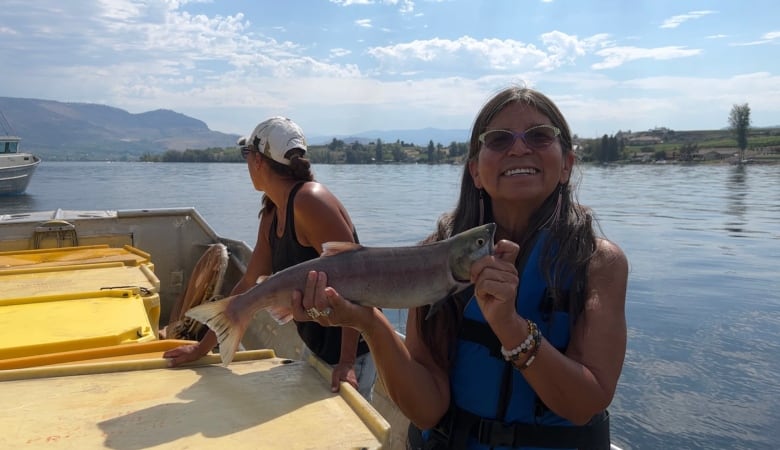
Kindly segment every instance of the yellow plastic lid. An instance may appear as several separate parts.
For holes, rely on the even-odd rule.
[[[120,290],[0,300],[0,359],[37,355],[154,340],[156,336],[150,323],[143,299],[137,290]]]

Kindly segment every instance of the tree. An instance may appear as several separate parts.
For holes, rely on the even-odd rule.
[[[375,163],[379,163],[383,162],[383,147],[381,139],[377,139],[375,149]]]
[[[437,162],[437,159],[435,153],[435,148],[434,144],[432,140],[430,140],[427,148],[428,160],[429,163],[433,163]]]
[[[685,143],[680,147],[679,152],[679,161],[693,161],[694,155],[698,153],[698,144],[694,143]]]
[[[750,127],[750,109],[747,103],[741,105],[733,104],[729,117],[730,128],[735,132],[738,146],[740,150],[739,158],[740,164],[744,159],[744,154],[748,144],[747,139],[748,131]]]

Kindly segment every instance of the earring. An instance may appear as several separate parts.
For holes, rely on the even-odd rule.
[[[562,195],[564,186],[563,184],[559,184],[557,189],[558,193],[556,204],[552,213],[545,223],[543,224],[541,228],[551,228],[559,221],[562,205]]]
[[[484,223],[484,191],[483,189],[479,189],[479,224],[477,225],[483,225]]]

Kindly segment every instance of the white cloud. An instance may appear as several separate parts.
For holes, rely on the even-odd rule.
[[[606,48],[596,51],[595,54],[604,58],[602,62],[596,63],[591,66],[594,70],[609,69],[617,67],[631,61],[643,59],[666,60],[694,56],[702,53],[701,49],[689,49],[678,46],[666,46],[668,47],[649,48],[627,47],[614,47]]]
[[[681,115],[696,111],[704,117],[715,114],[715,118],[710,121],[709,129],[721,121],[725,127],[728,111],[733,104],[749,103],[759,123],[767,123],[765,111],[776,111],[780,100],[780,76],[765,72],[742,74],[727,78],[701,77],[674,77],[662,76],[631,80],[624,83],[625,86],[643,91],[648,96],[660,96],[664,98],[674,99],[673,103]],[[777,113],[769,113],[770,116]]]
[[[341,57],[346,56],[352,53],[352,51],[348,49],[342,48],[334,48],[329,51],[330,56],[333,57]]]
[[[676,28],[680,25],[687,21],[697,19],[708,15],[717,13],[717,11],[705,10],[700,11],[692,11],[686,14],[678,15],[669,18],[664,21],[660,28]]]
[[[372,20],[370,19],[359,19],[354,22],[357,26],[365,28],[371,28],[372,26]]]
[[[212,129],[246,134],[264,115],[290,114],[309,132],[346,133],[372,129],[435,127],[468,128],[479,106],[491,95],[509,83],[523,83],[540,89],[555,99],[570,121],[574,132],[590,136],[597,130],[610,134],[620,129],[645,129],[655,125],[679,128],[697,121],[707,129],[724,122],[731,104],[749,102],[757,118],[766,117],[763,123],[777,123],[780,79],[772,74],[777,65],[771,57],[755,63],[765,71],[724,79],[722,61],[708,60],[715,52],[705,54],[687,41],[677,45],[645,48],[622,45],[632,39],[648,42],[651,38],[642,29],[609,27],[609,33],[578,37],[576,24],[566,28],[487,32],[482,38],[459,35],[459,27],[438,28],[433,21],[411,30],[411,15],[399,19],[399,9],[414,7],[414,2],[337,0],[323,6],[341,12],[337,6],[373,5],[372,11],[354,10],[372,30],[353,29],[355,16],[344,13],[311,33],[327,33],[328,40],[297,33],[286,34],[276,30],[297,26],[294,17],[260,25],[249,7],[239,10],[224,8],[229,14],[198,14],[203,8],[181,8],[188,0],[83,0],[63,3],[59,0],[3,0],[0,57],[24,68],[23,75],[6,74],[2,88],[6,95],[108,104],[138,112],[167,107],[207,122]],[[700,56],[703,73],[716,73],[704,78],[650,76],[628,80],[623,77],[637,71],[605,70],[638,60],[664,60]],[[728,28],[731,36],[750,36],[757,41],[744,45],[777,44],[780,31],[759,32]],[[455,3],[425,3],[420,13],[433,18],[433,7],[455,9]],[[646,75],[662,75],[668,64],[640,65]],[[673,21],[676,25],[714,12],[695,11]],[[719,26],[711,26],[697,37],[721,38]],[[349,32],[347,40],[339,40],[338,31]],[[655,35],[669,34],[654,28]]]
[[[411,70],[426,70],[449,73],[462,71],[462,64],[468,64],[470,70],[479,72],[529,69],[541,64],[547,55],[535,46],[512,40],[491,39],[477,40],[468,36],[464,36],[455,40],[435,38],[426,40],[419,40],[387,46],[370,48],[366,51],[380,63],[380,70],[392,73],[398,73]]]
[[[607,44],[608,34],[598,34],[585,39],[579,39],[575,36],[558,31],[542,34],[541,39],[548,52],[548,56],[538,67],[547,70],[551,70],[566,64],[573,64],[577,58],[584,56],[595,49]]]
[[[363,5],[384,4],[394,6],[399,6],[399,11],[402,13],[412,13],[414,10],[414,0],[330,0],[330,2],[341,6],[346,7],[357,5]]]
[[[356,5],[369,5],[374,3],[374,1],[372,0],[330,0],[330,2],[338,5],[346,7]]]
[[[367,53],[379,61],[382,70],[397,73],[410,70],[433,70],[450,73],[460,73],[464,64],[468,65],[470,71],[481,72],[513,72],[527,70],[538,70],[549,71],[573,61],[607,42],[607,35],[602,34],[582,39],[558,31],[542,34],[541,39],[544,48],[511,39],[484,39],[478,40],[468,36],[464,36],[454,40],[437,38],[425,40],[419,40],[387,46],[369,48]]]
[[[748,42],[740,43],[732,43],[728,45],[735,47],[742,46],[752,46],[768,44],[773,43],[780,41],[780,31],[775,31],[766,33],[758,40]]]

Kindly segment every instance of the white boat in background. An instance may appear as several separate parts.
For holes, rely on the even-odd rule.
[[[0,112],[0,127],[3,134],[0,135],[0,195],[11,194],[19,194],[24,193],[36,168],[41,161],[41,159],[33,154],[20,152],[20,146],[21,138],[17,136],[13,135],[9,125],[4,116]]]

